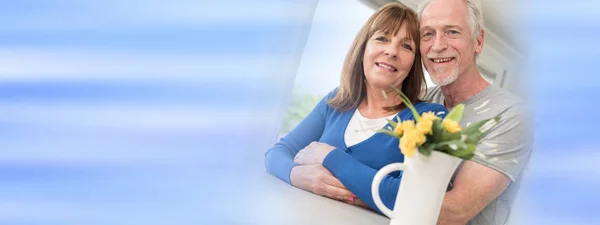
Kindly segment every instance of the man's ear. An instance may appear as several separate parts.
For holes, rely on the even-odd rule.
[[[485,30],[481,29],[479,34],[476,38],[475,41],[475,50],[476,54],[480,54],[482,51],[484,43],[484,31]]]

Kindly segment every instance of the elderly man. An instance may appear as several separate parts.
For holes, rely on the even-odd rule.
[[[429,90],[425,99],[445,105],[449,109],[461,103],[466,105],[461,126],[464,126],[470,122],[491,118],[500,115],[501,119],[500,123],[484,137],[477,147],[477,156],[471,161],[465,161],[453,176],[452,189],[447,192],[437,224],[504,225],[509,218],[510,210],[522,171],[529,158],[531,147],[531,136],[522,114],[524,105],[519,98],[503,89],[491,85],[483,79],[476,64],[477,55],[482,51],[484,41],[483,16],[479,0],[430,0],[424,2],[418,10],[420,20],[421,52],[424,65],[437,87]]]

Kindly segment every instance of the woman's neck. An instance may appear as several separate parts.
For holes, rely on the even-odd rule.
[[[367,93],[365,97],[358,107],[358,109],[363,116],[370,119],[380,118],[399,113],[397,109],[392,111],[386,109],[386,107],[392,107],[400,104],[401,101],[397,94],[393,89],[385,90],[386,89],[367,88]],[[385,92],[385,96],[382,92],[383,89]]]

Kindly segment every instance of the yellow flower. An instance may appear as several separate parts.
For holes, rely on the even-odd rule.
[[[394,129],[394,134],[398,135],[402,135],[403,133],[403,128],[402,123],[398,123]]]
[[[415,140],[418,146],[422,145],[426,140],[426,138],[424,134],[422,133],[417,132],[415,135]]]
[[[422,116],[418,123],[417,122],[416,129],[422,134],[430,134],[432,133],[432,129],[433,121],[431,120],[424,119]]]
[[[451,133],[454,133],[459,132],[463,129],[459,126],[458,122],[452,120],[444,119],[442,122],[443,128],[447,131]]]
[[[421,116],[421,120],[427,120],[432,121],[436,119],[440,119],[440,118],[436,116],[433,112],[429,111],[431,112],[424,112]]]
[[[402,135],[405,131],[409,130],[414,129],[415,125],[414,126],[414,121],[410,120],[405,120],[407,121],[399,122],[394,129],[394,133],[397,135]]]
[[[432,112],[426,112],[421,115],[421,118],[417,124],[416,127],[419,132],[423,134],[430,134],[432,133],[432,129],[433,121],[436,119],[440,119],[439,117],[435,116],[436,115]]]
[[[415,128],[415,124],[413,120],[406,120],[401,123],[402,129],[405,132],[409,130],[413,130]]]
[[[412,139],[416,144],[417,145],[422,145],[426,140],[426,138],[424,134],[415,129],[404,132],[406,133],[403,135],[408,137],[406,138]]]
[[[421,145],[426,141],[426,138],[424,134],[420,132],[414,127],[414,123],[413,123],[407,122],[409,123],[403,123],[404,130],[404,134],[403,135],[400,139],[399,147],[400,147],[402,154],[407,155],[405,156],[411,157],[413,156],[416,148]]]
[[[415,140],[407,136],[403,136],[400,140],[399,146],[401,150],[402,154],[403,154],[408,157],[412,157],[414,154],[416,147],[416,145]]]

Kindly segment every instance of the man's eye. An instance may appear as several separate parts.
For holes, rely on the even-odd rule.
[[[456,35],[454,34],[459,34],[459,32],[455,30],[450,30],[446,32],[448,32],[448,34],[449,34]]]
[[[433,35],[434,34],[430,32],[426,32],[421,35],[424,37],[428,37]]]

